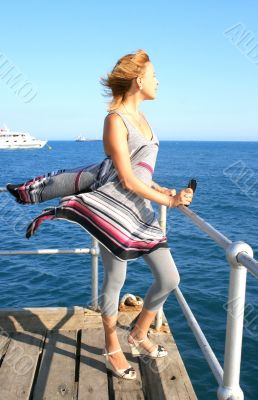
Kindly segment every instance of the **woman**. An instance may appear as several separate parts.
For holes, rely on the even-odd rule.
[[[182,189],[177,195],[175,189],[162,188],[152,180],[159,144],[159,140],[138,108],[143,100],[155,100],[158,83],[153,66],[145,50],[139,50],[121,57],[107,78],[101,78],[101,82],[108,90],[112,96],[104,122],[103,139],[104,150],[107,156],[102,163],[76,168],[72,170],[62,170],[35,178],[20,185],[7,185],[8,190],[22,203],[42,202],[51,198],[65,196],[58,207],[48,208],[29,225],[26,236],[29,238],[43,221],[62,218],[78,223],[98,239],[104,268],[104,280],[100,298],[102,319],[105,332],[105,359],[107,368],[111,369],[115,375],[128,379],[136,379],[136,372],[127,361],[121,349],[116,331],[119,295],[126,276],[127,261],[142,256],[150,267],[155,278],[144,299],[144,304],[136,324],[129,334],[127,339],[134,356],[144,354],[154,358],[163,357],[168,354],[163,346],[153,344],[147,337],[147,332],[157,312],[169,295],[179,284],[180,278],[167,243],[151,205],[151,201],[170,207],[176,207],[180,204],[188,205],[192,202],[193,191],[189,188]]]

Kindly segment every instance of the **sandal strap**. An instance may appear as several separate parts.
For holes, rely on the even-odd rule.
[[[121,348],[120,348],[116,350],[108,353],[108,352],[101,354],[104,355],[110,355],[118,352],[121,351]]]
[[[135,339],[135,338],[130,335],[128,336],[131,337],[134,342],[140,343],[146,340],[147,336],[147,335],[143,338],[140,340]]]

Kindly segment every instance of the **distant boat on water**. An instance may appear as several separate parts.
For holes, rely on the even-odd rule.
[[[77,136],[75,139],[75,141],[80,142],[90,141],[94,141],[98,139],[93,139],[87,138],[84,136]]]
[[[2,128],[0,128],[0,149],[20,149],[39,148],[43,148],[47,142],[47,140],[41,140],[37,139],[33,136],[26,132],[16,132],[12,131],[6,127]]]

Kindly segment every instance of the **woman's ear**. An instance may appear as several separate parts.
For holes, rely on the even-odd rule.
[[[136,81],[139,87],[141,87],[143,82],[142,79],[143,78],[138,76],[136,79]]]

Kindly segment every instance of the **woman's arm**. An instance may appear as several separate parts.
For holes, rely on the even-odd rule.
[[[157,183],[152,180],[151,183],[151,187],[156,190],[160,189],[161,188]]]
[[[175,197],[162,193],[150,187],[137,178],[132,171],[127,139],[127,129],[121,118],[118,114],[113,113],[106,116],[104,123],[103,138],[105,140],[106,148],[111,156],[114,165],[117,171],[119,179],[123,186],[125,188],[134,192],[140,196],[146,198],[159,204],[168,206],[169,207],[175,207],[177,206]]]
[[[168,195],[157,190],[152,188],[145,184],[135,176],[131,176],[131,177],[127,184],[127,189],[132,191],[140,196],[148,199],[162,205],[166,205],[168,207],[177,207],[178,203],[176,197],[174,196]]]
[[[104,125],[103,138],[105,141],[108,151],[111,157],[119,178],[124,188],[132,191],[141,197],[146,198],[159,204],[169,207],[176,207],[181,204],[184,205],[188,205],[192,202],[193,190],[190,188],[182,189],[179,193],[175,195],[172,193],[174,189],[170,190],[165,188],[169,192],[164,193],[157,191],[144,183],[133,174],[127,140],[127,129],[121,117],[117,114],[113,113],[108,115],[105,119]]]
[[[176,189],[172,188],[174,189],[169,189],[169,188],[158,185],[156,182],[152,181],[151,186],[153,188],[159,192],[162,193],[166,194],[170,196],[175,196],[176,194]]]

